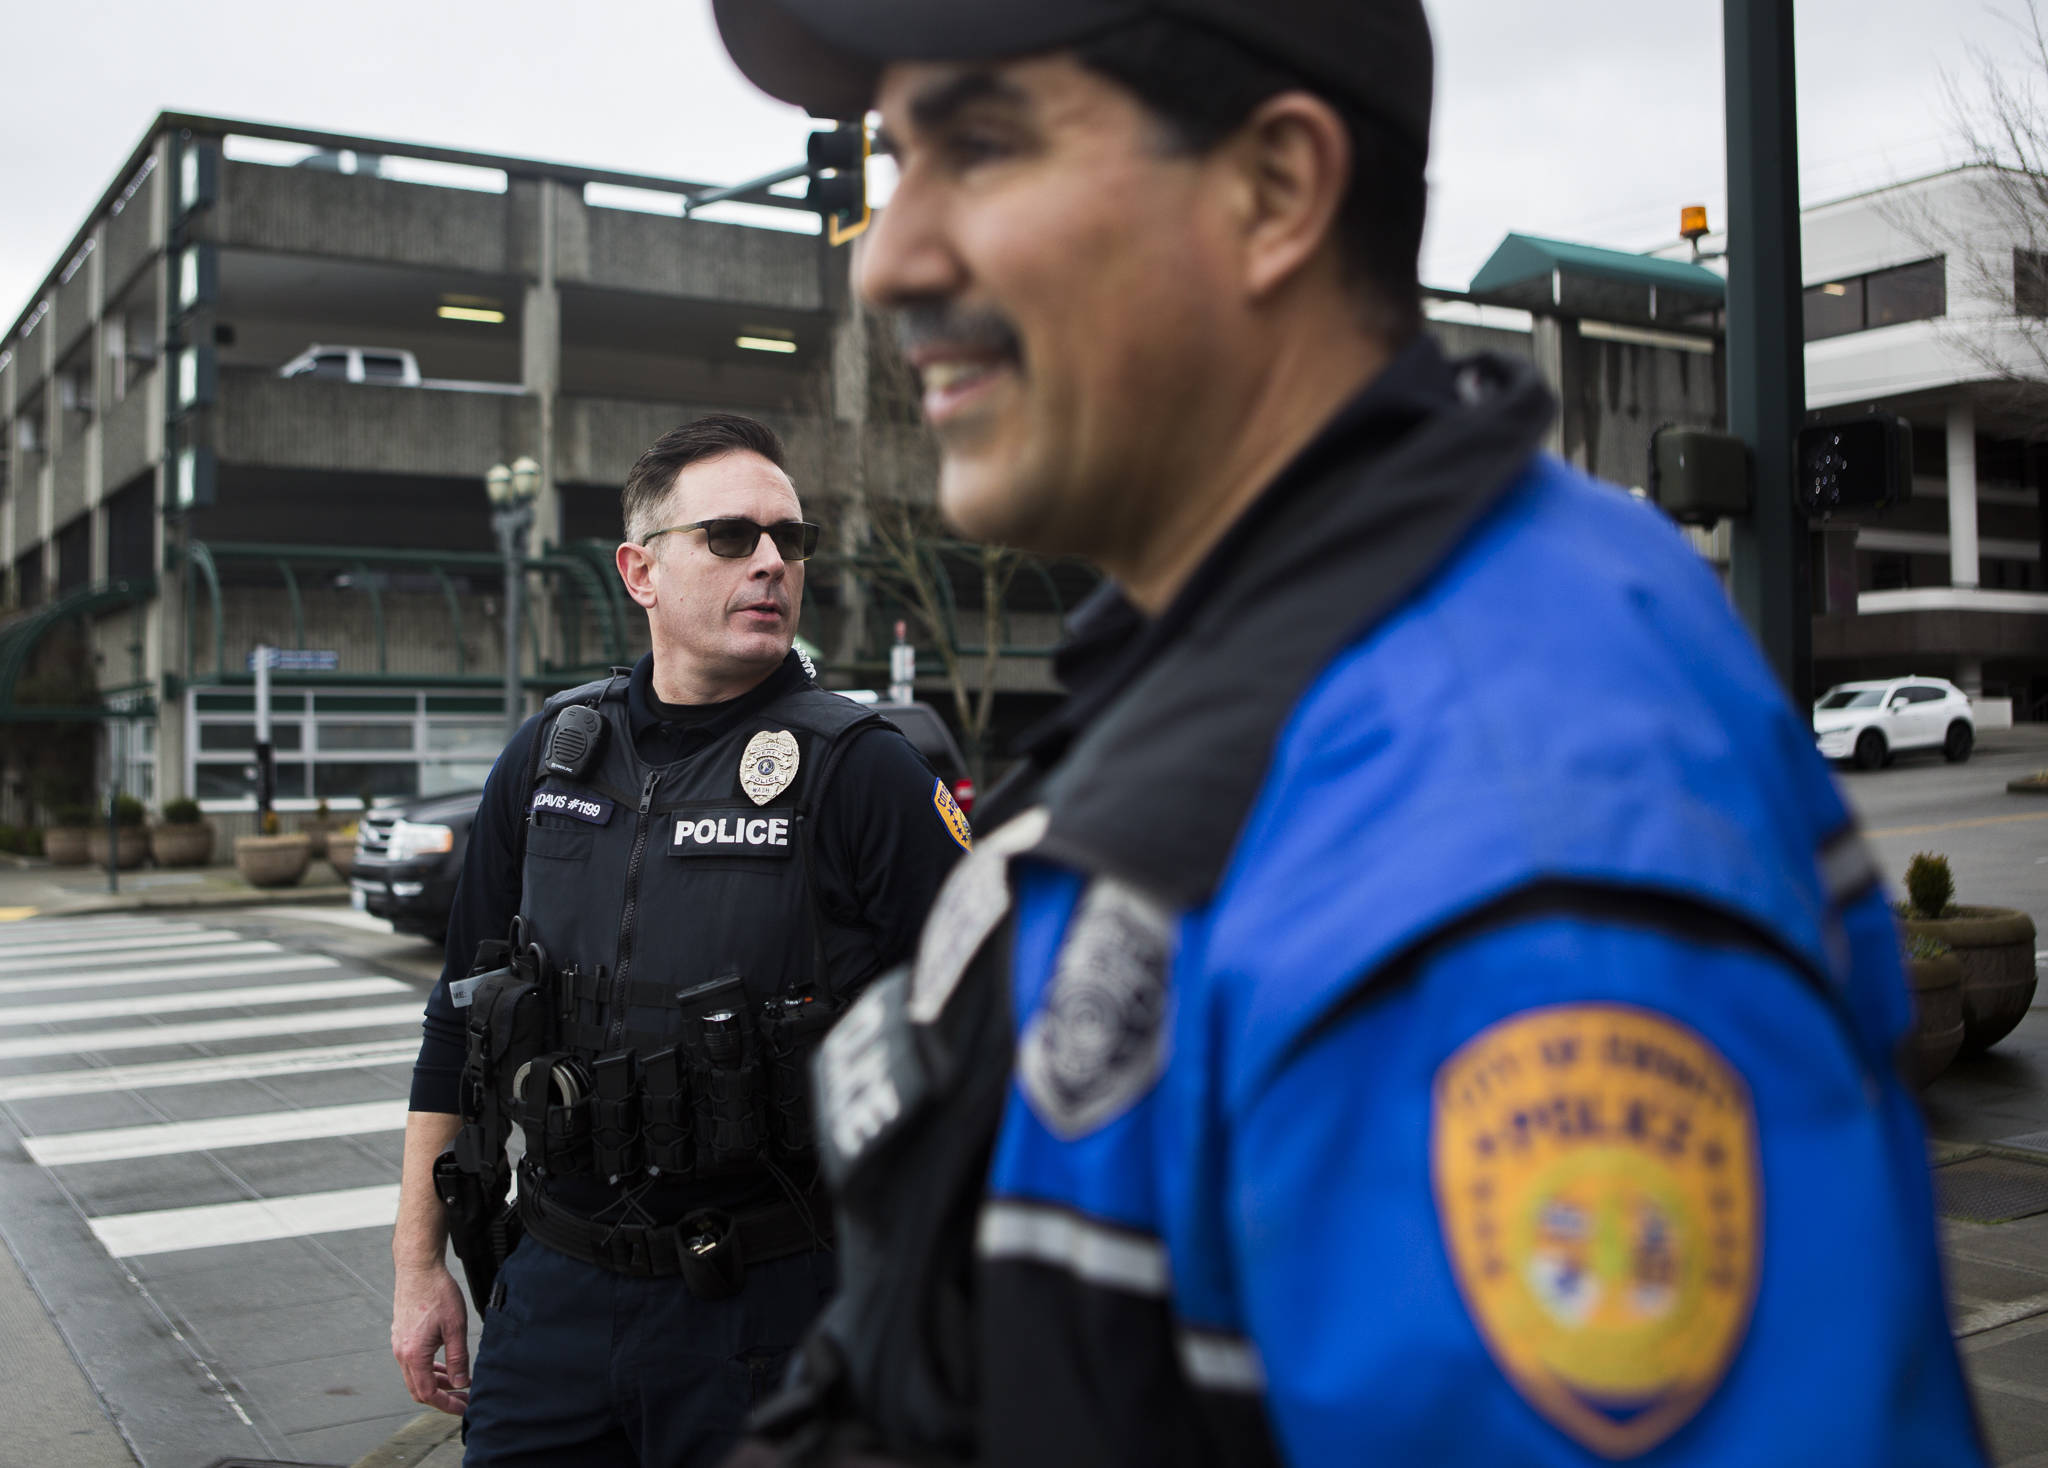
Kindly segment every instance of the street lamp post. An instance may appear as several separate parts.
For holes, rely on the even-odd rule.
[[[505,655],[504,682],[505,731],[508,742],[522,721],[524,710],[520,642],[526,537],[534,521],[534,503],[540,487],[540,467],[532,457],[521,456],[510,466],[496,464],[485,475],[486,490],[494,511],[491,522],[499,537],[505,577],[504,616]]]

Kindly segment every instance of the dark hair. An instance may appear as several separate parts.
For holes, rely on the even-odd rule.
[[[774,430],[755,419],[732,413],[713,413],[668,431],[641,455],[627,475],[621,495],[624,537],[635,542],[657,527],[645,523],[662,505],[681,470],[691,464],[736,452],[755,453],[779,469],[784,467],[785,447]]]
[[[1075,60],[1133,94],[1162,126],[1172,149],[1193,153],[1208,152],[1239,128],[1259,105],[1286,91],[1307,91],[1330,106],[1345,124],[1352,150],[1351,178],[1334,226],[1350,280],[1370,298],[1381,330],[1401,342],[1421,329],[1418,262],[1427,203],[1424,156],[1365,110],[1290,69],[1196,25],[1157,17],[1128,23],[1074,46]]]

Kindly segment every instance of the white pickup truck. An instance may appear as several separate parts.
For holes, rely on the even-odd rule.
[[[305,376],[361,383],[377,383],[398,386],[419,386],[422,380],[414,353],[402,349],[314,344],[278,370],[284,379]]]
[[[362,384],[508,394],[520,394],[524,389],[517,383],[422,378],[414,352],[399,348],[314,344],[277,370],[282,378],[309,377]]]

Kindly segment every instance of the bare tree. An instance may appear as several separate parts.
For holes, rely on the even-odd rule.
[[[1935,203],[1927,194],[1906,197],[1886,210],[1892,224],[1931,255],[1946,256],[1951,309],[1944,328],[1945,339],[1990,377],[2016,387],[2037,388],[2048,381],[2048,27],[2037,0],[2027,0],[2024,16],[2013,20],[2017,45],[1993,51],[1973,46],[1967,71],[1945,77],[1946,111],[1966,167],[1974,169],[1965,203],[1953,192]],[[1976,309],[1954,310],[1957,300],[1972,302]]]
[[[979,786],[985,781],[990,731],[1005,632],[1004,603],[1017,572],[1025,564],[1025,554],[1006,547],[947,539],[940,531],[931,508],[906,499],[871,497],[867,507],[871,550],[861,563],[882,596],[903,606],[940,659],[962,733],[970,773]],[[979,644],[962,644],[959,608],[953,594],[952,567],[962,567],[979,581]]]

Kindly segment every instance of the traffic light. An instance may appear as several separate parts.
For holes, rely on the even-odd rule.
[[[1809,517],[1877,510],[1906,502],[1911,496],[1913,449],[1911,424],[1893,414],[1874,413],[1861,418],[1803,428],[1798,435],[1798,476],[1794,487],[1800,507]]]
[[[821,215],[829,243],[837,247],[862,232],[871,220],[866,194],[866,163],[871,147],[865,122],[839,122],[829,131],[812,131],[807,141],[807,160],[811,175],[805,196],[808,204]]]
[[[1678,522],[1709,526],[1720,519],[1747,517],[1752,507],[1753,477],[1748,446],[1742,439],[1717,430],[1667,425],[1657,430],[1652,437],[1649,491],[1652,499]]]

